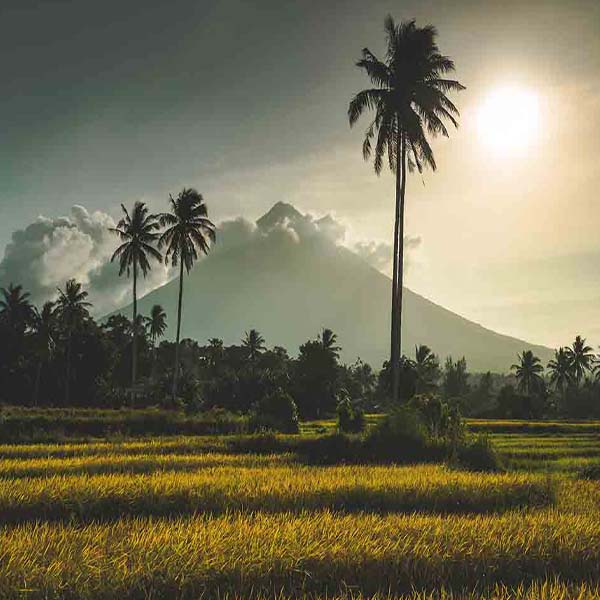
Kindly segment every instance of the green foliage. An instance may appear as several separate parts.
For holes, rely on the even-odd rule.
[[[459,465],[470,470],[481,471],[499,471],[503,469],[502,462],[497,452],[490,441],[489,437],[482,435],[469,438],[458,446],[456,456]]]
[[[299,433],[298,413],[296,405],[292,397],[280,388],[278,388],[265,396],[257,402],[250,416],[249,425],[251,431],[258,431],[265,430],[278,431],[284,433]]]
[[[589,480],[596,481],[600,481],[600,463],[594,463],[580,468],[577,474],[579,478]]]
[[[443,382],[443,390],[445,399],[456,399],[463,398],[469,393],[469,389],[467,366],[466,360],[464,357],[457,361],[453,361],[452,357],[448,357],[444,365]]]
[[[345,433],[360,433],[364,428],[365,424],[364,413],[359,407],[354,405],[347,394],[343,394],[341,399],[338,403],[337,410],[337,426],[339,431]]]

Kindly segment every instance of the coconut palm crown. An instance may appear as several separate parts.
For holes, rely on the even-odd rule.
[[[535,356],[531,350],[525,350],[518,356],[519,362],[511,366],[511,369],[515,371],[515,375],[518,382],[519,389],[528,395],[537,389],[543,382],[542,374],[544,370],[539,358]]]

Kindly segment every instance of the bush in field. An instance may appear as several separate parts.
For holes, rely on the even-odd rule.
[[[350,399],[347,395],[344,395],[338,403],[337,410],[337,427],[340,432],[347,433],[359,433],[364,429],[365,423],[363,411],[358,407],[354,406]]]
[[[434,459],[439,452],[430,435],[420,413],[411,406],[404,405],[394,410],[369,432],[364,441],[366,453],[371,459],[378,460],[405,462]]]
[[[600,464],[596,463],[581,467],[578,472],[578,477],[581,479],[585,479],[593,481],[600,481]]]
[[[249,426],[251,431],[271,430],[286,433],[298,433],[299,429],[298,414],[296,404],[290,395],[279,388],[274,391],[266,395],[256,403],[253,411],[250,417]]]
[[[465,468],[476,471],[497,471],[502,470],[502,464],[500,459],[489,438],[483,435],[469,438],[461,443],[456,450],[456,456],[458,464]]]
[[[420,415],[423,422],[427,429],[430,436],[435,437],[444,436],[448,427],[449,415],[448,405],[442,401],[440,397],[436,394],[419,394],[412,398],[409,405],[412,408]]]

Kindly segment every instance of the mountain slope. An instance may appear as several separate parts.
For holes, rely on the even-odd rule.
[[[196,339],[201,343],[212,337],[222,338],[226,344],[239,342],[245,330],[257,328],[270,345],[282,345],[293,355],[301,343],[316,336],[322,327],[329,327],[338,334],[343,360],[352,361],[359,356],[377,368],[388,357],[389,348],[390,302],[391,280],[347,249],[336,245],[318,226],[327,220],[315,221],[299,213],[289,205],[278,202],[241,244],[225,244],[199,263],[185,280],[182,336]],[[404,304],[403,351],[412,356],[416,344],[427,343],[442,359],[450,354],[455,357],[466,356],[470,370],[507,371],[522,349],[531,349],[545,362],[552,354],[551,350],[493,332],[463,318],[405,288]],[[168,338],[174,338],[178,284],[175,279],[139,300],[139,311],[148,315],[153,304],[162,304],[169,316]],[[123,313],[129,315],[130,309],[125,307]]]

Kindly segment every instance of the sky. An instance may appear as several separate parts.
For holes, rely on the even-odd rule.
[[[456,76],[468,89],[453,98],[461,111],[460,128],[433,144],[439,170],[410,176],[407,187],[406,229],[409,245],[406,285],[431,300],[497,331],[551,346],[566,344],[579,332],[600,345],[600,56],[600,4],[597,0],[555,1],[347,1],[302,2],[209,0],[135,1],[4,0],[0,5],[0,246],[0,274],[46,290],[70,274],[96,279],[96,290],[114,284],[114,272],[104,266],[110,254],[106,228],[119,216],[120,204],[144,199],[155,210],[166,208],[167,195],[191,185],[203,193],[214,221],[258,218],[279,200],[317,216],[329,214],[345,229],[345,243],[387,271],[385,255],[393,228],[394,182],[389,172],[377,177],[360,152],[366,119],[350,130],[346,113],[348,101],[369,82],[354,64],[365,45],[380,56],[384,48],[383,19],[388,12],[398,21],[412,18],[438,27],[440,49],[456,61]],[[102,308],[126,299],[128,286],[121,280],[119,293],[98,301]],[[149,289],[170,274],[163,268],[146,285]],[[509,108],[497,101],[508,92]]]

